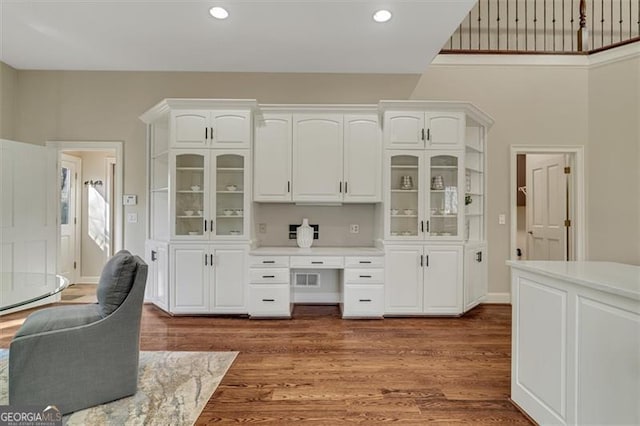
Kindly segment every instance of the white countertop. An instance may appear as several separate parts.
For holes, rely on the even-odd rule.
[[[285,256],[380,256],[384,255],[384,251],[374,247],[312,247],[307,249],[296,247],[265,246],[250,250],[250,255],[271,256],[276,256],[280,255]]]
[[[605,292],[615,294],[636,300],[640,300],[640,266],[608,262],[582,261],[569,262],[559,261],[510,261],[506,263],[513,268],[536,273],[553,278],[564,280]]]

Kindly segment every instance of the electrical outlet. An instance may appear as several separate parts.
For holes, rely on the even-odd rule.
[[[258,232],[262,234],[266,233],[267,231],[267,224],[265,223],[262,223],[258,224]]]
[[[501,225],[505,225],[506,223],[506,215],[504,214],[499,214],[498,221],[499,224]]]
[[[351,224],[350,227],[350,233],[354,233],[355,234],[359,233],[359,225],[357,224]]]
[[[127,216],[127,222],[130,223],[137,223],[138,221],[138,217],[137,213],[128,213]]]

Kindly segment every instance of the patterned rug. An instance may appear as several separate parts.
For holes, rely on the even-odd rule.
[[[157,352],[141,352],[140,357],[138,390],[135,395],[105,404],[76,412],[64,417],[63,422],[67,425],[182,425],[193,425],[206,404],[237,356],[237,352],[178,352],[161,351]],[[8,350],[0,348],[0,405],[8,405]]]

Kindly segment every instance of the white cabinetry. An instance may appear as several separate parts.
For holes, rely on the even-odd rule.
[[[379,318],[383,316],[384,312],[384,259],[382,256],[378,257],[359,257],[345,257],[344,261],[343,282],[343,302],[341,305],[343,318],[366,318],[370,317]]]
[[[249,307],[249,313],[252,318],[267,317],[291,317],[292,288],[289,282],[289,256],[250,256],[250,262]]]
[[[145,258],[148,268],[147,283],[145,291],[145,300],[154,304],[164,310],[169,310],[169,259],[168,244],[163,242],[148,240],[145,245]]]
[[[261,118],[256,120],[254,151],[254,201],[267,202],[292,202],[292,118],[290,114],[265,113]]]
[[[293,195],[294,201],[325,202],[341,202],[343,198],[342,194],[343,188],[343,116],[339,114],[294,114],[293,119]]]
[[[332,114],[315,112],[290,114],[265,112],[261,118],[257,120],[254,150],[254,201],[265,202],[327,202],[372,203],[382,201],[381,163],[382,153],[382,137],[377,114],[373,112],[364,112],[349,114]]]
[[[466,311],[473,308],[483,301],[488,291],[487,274],[488,276],[487,253],[486,245],[475,245],[473,246],[465,247],[464,265],[464,275],[465,279],[464,294],[464,310]]]
[[[244,148],[248,149],[251,145],[251,133],[252,129],[251,114],[249,110],[177,110],[171,112],[171,148],[224,148],[229,149]]]
[[[463,282],[462,265],[462,246],[387,245],[386,249],[385,310],[385,315],[428,314],[455,315],[462,313],[462,286]]]
[[[384,135],[386,149],[443,149],[462,148],[464,144],[465,128],[465,114],[460,112],[431,112],[409,111],[386,111],[384,117]]]
[[[241,245],[234,246],[230,245],[196,244],[171,244],[171,255],[170,260],[172,268],[170,291],[170,312],[179,314],[200,313],[233,313],[238,314],[247,313],[247,259],[248,247]]]
[[[173,190],[170,209],[172,213],[171,232],[172,239],[181,240],[244,240],[248,239],[249,221],[249,184],[250,156],[248,150],[173,149],[170,156],[170,167],[174,172],[171,178],[171,186]]]

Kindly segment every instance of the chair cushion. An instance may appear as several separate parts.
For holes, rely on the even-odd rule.
[[[73,305],[48,308],[37,311],[29,315],[14,337],[15,338],[26,336],[49,331],[65,329],[89,324],[102,319],[102,317],[97,304],[90,304],[86,305]]]
[[[100,310],[103,317],[109,315],[116,310],[125,299],[129,293],[134,282],[137,264],[134,256],[126,250],[121,250],[112,257],[105,265],[101,274],[97,290],[97,298]]]

